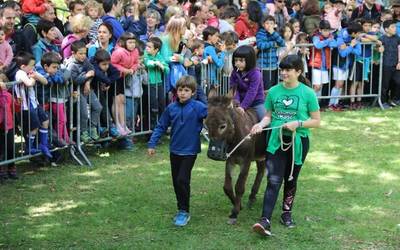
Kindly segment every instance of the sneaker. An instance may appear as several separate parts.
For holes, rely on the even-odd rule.
[[[84,131],[83,133],[82,131],[80,138],[82,142],[87,143],[91,141],[92,140],[90,136],[89,137],[89,133],[88,131]]]
[[[100,127],[99,130],[99,134],[100,138],[104,138],[108,137],[108,132],[107,128],[103,127]]]
[[[394,107],[398,106],[396,102],[392,101],[390,101],[389,104],[390,106]]]
[[[124,150],[132,150],[134,145],[130,139],[131,138],[122,138],[120,141],[120,148]]]
[[[183,210],[180,210],[177,215],[175,221],[175,226],[177,226],[182,227],[188,225],[186,224],[190,221],[190,217],[191,218],[189,213]]]
[[[90,130],[90,136],[94,141],[95,139],[95,141],[100,139],[100,137],[97,132],[97,129],[94,127],[93,126]]]
[[[388,103],[383,103],[382,105],[382,109],[387,110],[387,109],[391,109],[393,107]]]
[[[264,217],[262,217],[259,222],[253,225],[252,227],[253,231],[263,236],[270,236],[272,235],[270,227],[270,223],[268,219]]]
[[[114,127],[110,127],[109,131],[110,129],[110,136],[116,138],[114,137],[119,137],[120,135],[120,134],[117,129],[117,128],[113,126]]]
[[[400,106],[400,99],[399,100],[395,100],[391,102],[394,103],[396,106]]]
[[[289,228],[294,228],[295,226],[295,224],[291,216],[291,212],[283,212],[281,216],[280,223],[281,221],[281,224]]]

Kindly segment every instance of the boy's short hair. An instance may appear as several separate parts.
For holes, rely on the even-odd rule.
[[[330,21],[325,20],[321,20],[319,24],[319,29],[322,30],[322,29],[331,30],[331,26],[329,22]]]
[[[72,1],[68,4],[68,8],[70,12],[74,12],[72,11],[74,10],[76,5],[85,5],[83,1],[79,0],[74,0],[76,1]]]
[[[233,5],[228,5],[230,6],[226,7],[224,11],[220,14],[220,18],[222,19],[226,19],[233,18],[236,20],[240,15],[240,11],[237,6]]]
[[[372,19],[362,18],[360,20],[361,25],[363,25],[367,23],[370,23],[372,25],[373,24],[373,20]]]
[[[176,89],[181,88],[179,87],[183,88],[186,87],[192,90],[192,93],[194,93],[196,92],[197,84],[196,80],[193,76],[187,75],[186,76],[182,76],[177,82],[176,85]]]
[[[385,21],[384,21],[382,25],[385,30],[390,27],[390,26],[394,24],[395,26],[396,22],[397,21],[391,20],[387,20]]]
[[[356,22],[353,22],[348,25],[347,30],[350,35],[356,33],[362,32],[363,30],[362,26],[361,24]]]
[[[221,34],[221,40],[223,40],[226,46],[227,45],[231,45],[238,44],[239,40],[239,38],[236,32],[232,31],[228,31]]]
[[[107,51],[103,49],[98,49],[100,50],[97,50],[94,56],[94,61],[95,59],[96,63],[107,62],[111,61],[111,57],[108,51]]]
[[[301,4],[299,0],[294,0],[293,2],[292,0],[291,7],[292,7],[296,5],[299,5],[300,7]]]
[[[126,42],[131,39],[135,40],[136,41],[138,40],[135,34],[134,34],[130,32],[124,32],[120,37],[118,40],[118,44],[122,47],[126,49]]]
[[[203,37],[204,41],[207,41],[209,36],[211,36],[217,33],[219,33],[219,30],[215,27],[211,26],[207,26],[203,31]]]
[[[118,4],[118,0],[104,0],[103,3],[103,8],[105,13],[109,13],[112,9],[113,6]]]
[[[162,42],[160,38],[158,37],[152,37],[148,39],[148,42],[151,42],[153,44],[154,48],[155,49],[160,50],[162,46]]]
[[[272,22],[276,23],[276,21],[274,17],[270,15],[264,15],[262,19],[262,24],[263,24],[268,21],[272,21]]]
[[[81,41],[82,40],[79,40],[72,42],[71,47],[72,52],[75,53],[79,51],[79,49],[86,48],[86,46],[85,42]]]
[[[197,39],[193,39],[190,43],[190,48],[192,51],[192,52],[197,49],[198,49],[203,46],[204,46],[204,41],[200,39],[196,38]]]
[[[51,29],[56,26],[55,25],[54,22],[49,21],[44,19],[40,19],[40,20],[37,25],[36,30],[37,28],[37,32],[43,39],[43,36],[42,31],[46,33],[48,33],[50,29]]]
[[[51,52],[48,52],[44,53],[41,59],[41,64],[44,68],[45,65],[49,66],[54,63],[59,64],[61,64],[61,57],[58,53],[49,51]]]
[[[29,65],[30,62],[35,60],[33,55],[30,53],[24,51],[20,51],[15,57],[15,61],[18,68],[19,68],[23,65]]]

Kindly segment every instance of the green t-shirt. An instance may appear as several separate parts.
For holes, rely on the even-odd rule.
[[[302,83],[299,84],[296,88],[290,89],[284,87],[283,83],[279,83],[279,84],[271,88],[268,94],[265,104],[266,110],[272,112],[271,121],[271,127],[280,126],[285,123],[298,120],[303,121],[310,119],[310,112],[315,112],[319,110],[318,100],[313,89]],[[295,165],[302,165],[302,150],[301,137],[308,137],[310,133],[308,128],[300,127],[302,128],[297,128],[296,133],[294,149],[295,149]],[[280,129],[272,129],[267,147],[267,151],[274,154],[276,150],[280,148],[281,144],[280,137]],[[291,132],[287,130],[283,130],[283,135],[291,135]]]

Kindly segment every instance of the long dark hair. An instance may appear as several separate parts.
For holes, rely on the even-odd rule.
[[[298,78],[298,82],[299,81],[307,85],[307,86],[311,86],[310,81],[303,75],[304,71],[304,65],[301,57],[297,55],[289,55],[282,59],[282,60],[279,65],[279,68],[282,69],[293,69],[297,71],[301,71],[301,73]]]

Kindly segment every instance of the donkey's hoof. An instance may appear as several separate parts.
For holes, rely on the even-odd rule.
[[[237,218],[229,218],[227,222],[229,225],[235,225],[237,222]]]

